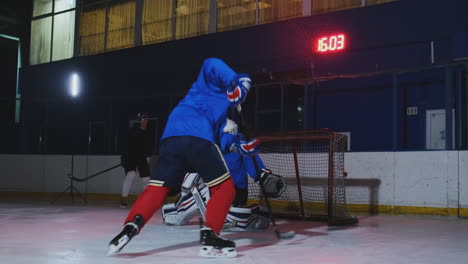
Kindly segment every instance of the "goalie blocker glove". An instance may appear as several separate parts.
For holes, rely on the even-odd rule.
[[[283,177],[279,175],[272,174],[271,170],[270,170],[263,168],[258,174],[258,175],[255,181],[259,184],[263,186],[265,193],[266,197],[276,198],[280,196],[286,189],[286,183]]]
[[[236,106],[242,104],[245,100],[247,96],[247,94],[250,90],[251,84],[251,78],[246,74],[237,74],[230,87],[226,90],[227,97],[231,104]]]

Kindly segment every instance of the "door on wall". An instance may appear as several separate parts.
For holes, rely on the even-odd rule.
[[[5,35],[0,34],[0,71],[2,75],[1,80],[2,82],[0,92],[0,122],[7,124],[12,124],[15,119],[15,109],[17,88],[18,58],[18,49],[19,41]]]
[[[89,122],[88,145],[88,154],[105,154],[106,152],[106,146],[105,127],[105,123],[102,121],[91,121]]]
[[[445,109],[433,109],[429,110],[426,110],[426,149],[446,149],[446,113]],[[453,110],[452,115],[452,126],[453,124],[452,133],[452,137],[453,141],[452,144],[454,144],[455,136],[454,134],[455,130],[455,114]]]

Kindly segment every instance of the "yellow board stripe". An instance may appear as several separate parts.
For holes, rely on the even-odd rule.
[[[468,208],[451,208],[429,207],[407,206],[376,205],[363,204],[347,204],[346,206],[349,213],[352,214],[358,213],[359,214],[366,214],[373,215],[378,214],[401,215],[430,215],[453,216],[461,217],[465,218],[468,217]],[[290,211],[291,208],[298,208],[300,205],[298,201],[286,200],[276,201],[272,206],[273,210],[281,211],[282,210]],[[304,206],[315,212],[313,213],[318,213],[327,214],[327,208],[325,203],[319,203],[305,202]],[[257,199],[249,199],[247,204],[257,204],[261,201]]]
[[[150,180],[148,184],[149,185],[161,187],[164,185],[164,181],[154,180]]]
[[[468,208],[446,208],[407,206],[378,205],[362,204],[347,204],[347,208],[351,214],[355,213],[364,214],[400,214],[409,214],[440,215],[455,216],[464,218],[468,218]],[[55,199],[58,193],[56,192],[24,192],[0,191],[0,198],[6,197],[11,198],[19,198],[46,199]],[[87,200],[116,200],[120,199],[120,194],[114,193],[115,194],[103,193],[87,193],[86,196]],[[249,199],[248,204],[257,204],[261,201],[257,199]],[[168,197],[168,201],[175,202],[175,198]],[[275,203],[274,208],[284,208]],[[136,198],[138,195],[129,195],[129,197]]]
[[[214,180],[207,183],[205,184],[209,187],[215,186],[216,185],[228,179],[229,177],[230,179],[230,173],[228,172]]]

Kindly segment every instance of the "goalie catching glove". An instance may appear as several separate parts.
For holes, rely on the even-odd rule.
[[[283,177],[279,175],[272,174],[271,170],[266,169],[264,168],[259,172],[257,177],[255,181],[262,186],[264,190],[267,197],[276,198],[280,196],[286,189],[286,183]]]

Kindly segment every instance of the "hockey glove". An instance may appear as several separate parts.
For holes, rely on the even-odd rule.
[[[253,139],[247,142],[247,141],[243,139],[235,138],[233,143],[229,146],[229,151],[239,153],[245,156],[250,157],[256,155],[260,150],[260,140],[256,139]]]
[[[251,84],[251,79],[248,75],[244,74],[238,74],[235,78],[231,85],[232,86],[228,88],[227,92],[227,97],[231,104],[236,106],[242,104],[245,100],[248,92],[249,92]]]
[[[252,156],[257,154],[260,150],[260,140],[258,139],[253,139],[249,141],[248,142],[244,140],[241,140],[240,139],[238,148],[241,154],[245,156]]]
[[[262,169],[262,170],[259,174],[258,180],[255,180],[261,185],[262,185],[264,190],[267,197],[276,198],[280,196],[286,189],[286,183],[283,177],[278,175],[273,174],[270,170],[266,169]]]
[[[272,171],[268,169],[264,168],[263,168],[257,173],[257,177],[255,178],[255,182],[258,183],[262,183],[264,180],[261,179],[265,179],[268,174],[272,174]]]

